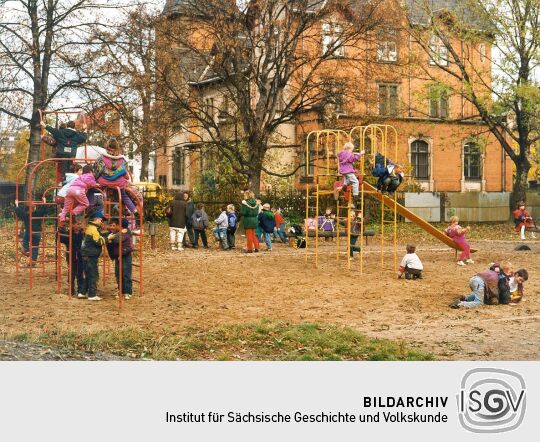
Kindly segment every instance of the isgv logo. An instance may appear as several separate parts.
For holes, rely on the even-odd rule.
[[[477,368],[467,372],[462,379],[460,392],[457,397],[459,418],[460,423],[466,430],[476,433],[501,433],[516,429],[524,419],[526,407],[526,391],[524,379],[520,374],[509,370],[489,368]]]

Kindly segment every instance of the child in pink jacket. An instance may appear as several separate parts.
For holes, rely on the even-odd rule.
[[[83,174],[81,175],[73,181],[67,192],[63,209],[59,217],[60,222],[64,224],[67,215],[72,209],[72,214],[76,216],[83,212],[89,205],[87,194],[87,191],[92,188],[97,187],[98,185],[92,172],[92,166],[87,165],[83,167]]]
[[[343,145],[343,150],[338,153],[339,168],[339,172],[343,177],[343,190],[346,190],[347,185],[351,184],[353,197],[356,199],[359,194],[359,181],[355,173],[353,163],[359,160],[365,151],[358,153],[353,153],[354,145],[350,142],[348,142]]]
[[[459,218],[456,216],[452,216],[450,219],[450,224],[445,233],[451,238],[461,251],[461,254],[457,262],[458,265],[463,266],[467,264],[473,264],[474,262],[471,258],[470,246],[466,240],[465,235],[470,232],[470,226],[463,228],[459,225]]]
[[[107,153],[102,154],[96,161],[94,165],[94,174],[99,184],[104,187],[111,188],[116,188],[120,189],[122,201],[127,210],[132,213],[136,213],[138,209],[136,205],[138,205],[140,201],[134,201],[130,196],[126,190],[130,184],[131,178],[129,172],[127,159],[121,154],[122,150],[116,139],[112,138],[108,141],[106,148]]]

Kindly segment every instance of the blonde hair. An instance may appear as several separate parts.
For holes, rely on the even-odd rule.
[[[247,199],[253,198],[255,197],[254,193],[250,190],[246,190],[245,192],[244,190],[244,197]]]
[[[353,143],[349,142],[348,142],[343,145],[343,150],[353,150],[354,148],[354,147]]]
[[[232,211],[236,210],[235,209],[235,206],[233,204],[229,204],[228,206],[227,204],[227,210]]]
[[[455,215],[451,217],[449,221],[451,223],[458,223],[459,221],[459,217]]]
[[[510,273],[505,270],[513,270],[513,266],[511,262],[507,261],[503,261],[502,263],[501,261],[500,268],[504,270],[506,271],[503,273],[509,274],[507,273]]]

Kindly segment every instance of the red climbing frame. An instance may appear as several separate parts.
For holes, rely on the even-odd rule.
[[[29,255],[28,276],[29,288],[33,289],[34,277],[56,277],[58,294],[62,289],[62,262],[65,257],[72,257],[72,228],[73,224],[72,212],[69,213],[68,234],[58,232],[58,213],[54,216],[45,216],[37,217],[33,216],[34,209],[40,206],[55,206],[59,209],[55,202],[46,203],[42,200],[61,187],[57,185],[61,180],[60,162],[67,161],[73,163],[77,161],[83,161],[89,164],[96,160],[87,158],[86,149],[84,158],[45,158],[45,146],[41,141],[41,160],[28,163],[19,170],[16,181],[16,199],[18,203],[28,205],[29,223]],[[138,230],[137,247],[133,247],[134,258],[133,267],[138,268],[138,278],[133,277],[132,281],[139,284],[139,296],[143,295],[143,211],[141,205],[137,204],[139,212],[137,219],[132,213],[128,216],[120,216],[124,212],[121,194],[121,190],[117,188],[103,189],[97,188],[102,195],[104,207],[104,215],[106,220],[128,218],[132,230]],[[56,164],[55,185],[46,189],[40,200],[33,200],[33,184],[36,172],[49,164]],[[33,237],[32,220],[54,220],[54,230],[49,232],[47,222],[42,222],[41,239],[38,249],[38,262],[32,262]],[[16,276],[19,281],[22,268],[20,262],[21,257],[19,232],[20,224],[19,218],[15,216],[15,254]],[[107,278],[111,273],[111,264],[105,247],[103,247],[102,260],[103,267],[102,279],[104,286]],[[122,245],[120,228],[119,254],[118,303],[122,307],[123,298],[121,292],[122,270]],[[27,168],[31,168],[28,178],[28,185],[26,191],[26,199],[21,200],[19,193],[19,184],[26,175]],[[67,277],[68,295],[71,300],[71,283],[73,272],[72,259],[67,259]],[[49,111],[40,111],[40,122],[46,114],[79,114],[79,112]],[[68,246],[63,254],[60,240],[60,236],[68,236]],[[55,263],[55,273],[47,273],[47,265]],[[50,256],[46,250],[54,250],[54,260]],[[54,239],[54,246],[50,240],[51,235]]]

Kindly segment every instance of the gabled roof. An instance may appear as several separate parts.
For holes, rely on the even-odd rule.
[[[190,0],[167,0],[165,5],[164,7],[163,14],[168,15],[170,14],[182,12],[185,8],[189,6],[189,4]]]
[[[425,25],[429,24],[430,14],[448,12],[454,15],[460,22],[473,28],[485,30],[489,27],[487,20],[472,9],[470,3],[465,0],[405,0],[405,6],[411,23],[417,25]]]

